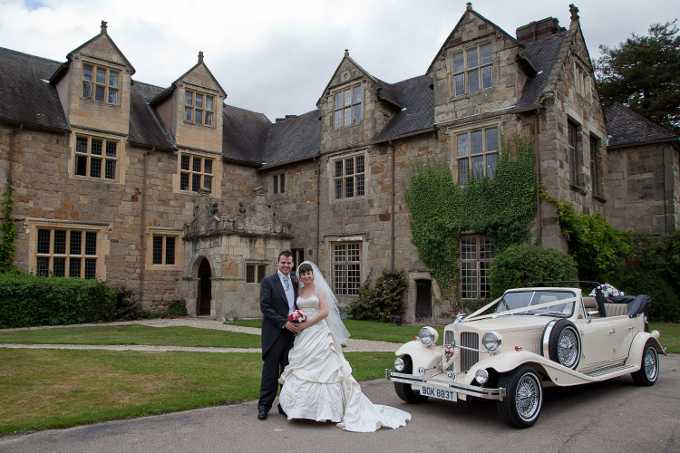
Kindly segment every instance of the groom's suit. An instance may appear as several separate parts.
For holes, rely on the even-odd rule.
[[[260,291],[260,306],[263,317],[261,335],[263,364],[260,394],[259,407],[264,408],[268,411],[271,407],[275,398],[278,386],[278,379],[282,371],[288,363],[288,354],[294,342],[294,334],[285,328],[289,311],[289,305],[283,285],[277,272],[262,281]],[[297,280],[291,278],[294,296],[293,301],[295,309],[298,290]]]

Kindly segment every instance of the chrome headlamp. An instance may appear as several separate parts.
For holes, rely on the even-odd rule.
[[[438,332],[433,328],[429,326],[424,326],[426,327],[421,328],[418,334],[418,338],[424,346],[429,347],[436,344],[438,337]]]
[[[499,350],[501,346],[502,342],[500,335],[495,332],[487,332],[482,339],[482,343],[485,349],[489,352],[495,352]]]
[[[401,356],[394,359],[394,367],[395,371],[399,372],[403,372],[405,370],[406,364],[403,358]]]

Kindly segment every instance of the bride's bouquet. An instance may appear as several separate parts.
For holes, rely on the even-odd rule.
[[[306,315],[303,311],[298,309],[294,311],[288,315],[288,321],[295,323],[301,323],[307,320],[307,316]]]

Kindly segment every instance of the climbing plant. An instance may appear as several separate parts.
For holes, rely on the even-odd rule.
[[[483,234],[493,240],[499,251],[512,244],[524,242],[529,239],[531,223],[535,217],[537,187],[534,166],[534,154],[531,144],[525,138],[515,138],[504,146],[497,162],[495,177],[474,179],[465,187],[458,186],[453,179],[448,165],[435,162],[422,164],[416,168],[411,179],[406,198],[412,217],[411,226],[412,238],[421,258],[431,271],[433,276],[443,289],[450,290],[457,285],[458,265],[458,245],[461,234],[468,231]]]
[[[7,185],[2,197],[1,206],[1,213],[2,221],[0,224],[0,272],[5,272],[11,269],[14,261],[15,253],[16,226],[12,217],[12,205],[13,207],[12,194],[13,190],[11,186]]]
[[[579,214],[569,202],[557,202],[561,232],[567,241],[569,252],[577,262],[580,278],[584,280],[600,280],[605,281],[611,279],[613,273],[621,267],[632,250],[631,236],[626,232],[615,229],[600,214]]]

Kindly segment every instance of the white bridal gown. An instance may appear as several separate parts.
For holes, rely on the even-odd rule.
[[[342,353],[341,346],[336,344],[325,319],[304,330],[296,336],[294,345],[289,355],[289,364],[282,373],[279,381],[283,384],[278,401],[289,419],[306,419],[336,422],[338,427],[348,431],[363,432],[372,432],[384,427],[395,429],[406,424],[411,418],[410,414],[402,410],[381,405],[375,405],[362,393],[359,383],[352,377],[352,368]],[[299,297],[297,303],[299,308],[310,318],[315,316],[319,309],[319,300],[317,296],[311,296],[307,298]]]

